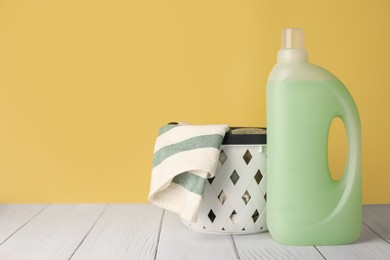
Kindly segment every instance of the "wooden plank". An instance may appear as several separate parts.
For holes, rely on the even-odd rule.
[[[390,243],[390,205],[365,205],[363,208],[363,222],[367,225],[375,232],[381,237]]]
[[[250,260],[273,259],[299,259],[322,260],[324,259],[314,246],[309,246],[287,246],[281,245],[274,241],[271,236],[268,232],[264,233],[261,233],[249,235],[237,235],[233,236],[235,243],[237,248],[238,254],[241,260]]]
[[[190,230],[182,224],[177,214],[166,211],[163,221],[156,259],[159,260],[192,259],[196,260],[203,259],[211,259],[215,260],[220,259],[226,260],[233,259],[237,259],[237,258],[232,241],[231,236],[227,235],[218,235],[196,232]]]
[[[39,260],[50,259],[68,259],[83,240],[106,207],[106,205],[98,205],[51,205],[44,210],[0,246],[0,259],[35,259]]]
[[[371,230],[365,225],[363,225],[362,230],[361,236],[355,243],[346,245],[334,246],[327,246],[317,247],[322,254],[328,259],[343,260],[347,259],[362,260],[372,259],[379,260],[386,260],[390,259],[390,245]]]
[[[163,210],[153,206],[137,204],[130,205],[111,204],[107,209],[83,243],[73,256],[72,260],[78,259],[82,260],[95,259],[154,259],[156,252],[161,222],[163,214]]]
[[[22,227],[29,221],[42,211],[48,205],[44,204],[0,204],[0,244],[1,244],[10,237]]]

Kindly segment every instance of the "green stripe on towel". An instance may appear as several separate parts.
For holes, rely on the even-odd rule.
[[[177,124],[170,124],[166,125],[160,128],[159,131],[158,136],[159,134],[159,136],[172,129],[178,126]]]
[[[188,151],[201,148],[207,148],[207,147],[219,149],[221,143],[223,138],[223,136],[219,134],[212,134],[210,135],[206,135],[198,136],[170,145],[164,147],[160,149],[154,153],[153,163],[153,167],[157,166],[163,161],[169,157],[173,155],[181,152]]]
[[[197,175],[193,174],[189,172],[184,172],[174,177],[172,181],[173,182],[182,186],[188,190],[201,196],[203,196],[205,184],[205,179]]]

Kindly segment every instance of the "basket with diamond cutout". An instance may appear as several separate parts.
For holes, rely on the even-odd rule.
[[[196,222],[189,222],[182,219],[183,223],[192,230],[203,232],[223,234],[248,234],[267,231],[266,220],[266,136],[265,129],[253,130],[248,134],[248,128],[236,128],[226,135],[222,144],[220,154],[217,171],[214,178],[208,179],[205,186],[204,195]]]

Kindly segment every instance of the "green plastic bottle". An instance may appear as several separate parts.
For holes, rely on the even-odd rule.
[[[282,48],[278,53],[278,60],[269,77],[267,87],[267,155],[268,180],[267,185],[267,225],[272,236],[277,242],[286,245],[333,245],[351,243],[359,237],[361,230],[361,128],[358,111],[351,95],[342,82],[329,72],[321,67],[308,63],[307,58],[307,53],[303,45],[303,29],[295,28],[289,28],[282,31]],[[328,162],[328,140],[329,132],[332,120],[337,117],[341,118],[345,126],[348,138],[348,157],[342,177],[338,180],[334,180],[330,174]]]

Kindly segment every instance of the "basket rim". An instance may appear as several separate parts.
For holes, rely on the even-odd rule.
[[[231,131],[230,131],[226,133],[224,138],[222,142],[223,145],[248,145],[255,144],[260,145],[258,144],[266,145],[267,141],[267,134],[231,134]],[[264,127],[232,127],[229,129],[233,130],[243,128],[263,129],[266,130],[266,128]]]

